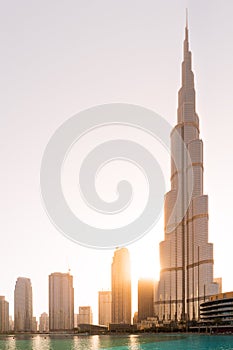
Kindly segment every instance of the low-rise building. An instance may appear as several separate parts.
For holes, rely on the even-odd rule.
[[[148,318],[143,320],[139,323],[138,324],[138,330],[145,330],[149,329],[147,330],[154,328],[158,326],[158,321],[157,317],[146,317]]]
[[[92,310],[90,306],[80,306],[79,309],[79,314],[77,314],[77,325],[84,324],[92,324],[93,322],[93,317]]]
[[[223,325],[233,325],[233,292],[225,292],[227,293],[222,293],[211,296],[208,301],[205,302],[200,305],[200,321],[203,323],[211,325],[211,324],[216,325],[216,324]]]
[[[126,323],[121,323],[119,324],[109,324],[109,332],[118,333],[131,333],[137,330],[137,325],[125,324]]]

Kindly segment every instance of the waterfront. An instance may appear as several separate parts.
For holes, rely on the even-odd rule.
[[[0,338],[0,350],[100,350],[178,350],[233,350],[233,335],[210,335],[182,334],[155,334],[142,336],[135,335],[121,336],[44,336],[40,335],[32,336],[9,336]]]

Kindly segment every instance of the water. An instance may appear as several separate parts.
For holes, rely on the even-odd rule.
[[[32,337],[28,336],[27,337],[23,336],[0,338],[0,350],[233,350],[233,335],[194,335],[187,334],[182,335],[178,334],[161,335],[156,334],[152,335],[107,336],[70,336],[64,337],[60,336],[43,336],[37,335]]]

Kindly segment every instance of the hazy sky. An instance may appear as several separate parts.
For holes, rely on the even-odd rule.
[[[34,312],[36,316],[48,309],[48,274],[57,271],[65,272],[70,268],[74,277],[76,313],[79,305],[91,305],[94,310],[94,321],[97,322],[97,290],[110,288],[110,269],[113,251],[101,251],[85,248],[71,242],[57,232],[48,219],[41,202],[39,178],[41,161],[47,142],[58,127],[66,120],[83,109],[104,103],[119,102],[131,103],[150,108],[168,120],[173,126],[176,122],[177,94],[180,84],[182,53],[185,19],[185,7],[189,7],[190,46],[193,54],[193,67],[197,97],[197,111],[200,117],[201,137],[204,141],[205,193],[209,194],[209,212],[210,216],[209,235],[210,241],[214,243],[215,277],[223,276],[223,290],[233,290],[233,281],[231,268],[233,240],[232,216],[233,140],[232,134],[233,122],[233,23],[232,19],[233,5],[232,0],[197,0],[193,1],[175,0],[154,0],[44,1],[22,1],[1,1],[0,22],[1,52],[0,78],[1,152],[0,212],[0,295],[5,295],[10,304],[10,313],[13,314],[13,294],[16,277],[23,276],[31,278],[34,298]],[[158,276],[159,263],[158,244],[163,238],[163,217],[155,227],[145,238],[129,246],[131,257],[134,288],[138,276]],[[164,175],[169,191],[169,155],[164,157]],[[133,311],[136,311],[136,289],[134,289]]]

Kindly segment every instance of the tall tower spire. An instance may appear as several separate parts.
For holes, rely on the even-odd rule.
[[[186,19],[185,34],[185,40],[187,43],[188,45],[188,10],[186,7]]]
[[[186,20],[185,33],[185,37],[183,45],[183,51],[182,74],[182,82],[181,87],[178,93],[178,109],[177,111],[178,123],[193,123],[194,127],[195,125],[199,134],[199,119],[196,113],[195,100],[194,77],[192,70],[192,55],[189,49],[189,40],[188,17],[187,8],[186,10]],[[192,140],[184,138],[184,142],[188,142]]]
[[[188,8],[186,8],[186,28],[188,28]]]
[[[171,163],[171,190],[165,195],[164,210],[164,240],[160,244],[160,263],[161,267],[156,306],[157,313],[160,319],[169,321],[173,320],[177,321],[181,320],[186,321],[199,319],[199,304],[209,296],[218,292],[218,286],[213,283],[213,245],[208,242],[208,196],[203,194],[203,143],[199,136],[199,119],[196,111],[195,100],[194,77],[192,70],[192,55],[189,49],[188,17],[186,9],[186,18],[185,35],[183,47],[182,78],[181,88],[178,93],[177,123],[171,134],[171,154],[173,155]],[[190,164],[187,163],[182,147],[184,142],[190,157]],[[185,213],[182,208],[187,208],[187,199],[189,197],[188,209]],[[188,186],[191,181],[193,185],[192,189]],[[179,190],[182,194],[178,197]],[[176,136],[178,132],[180,139]]]

